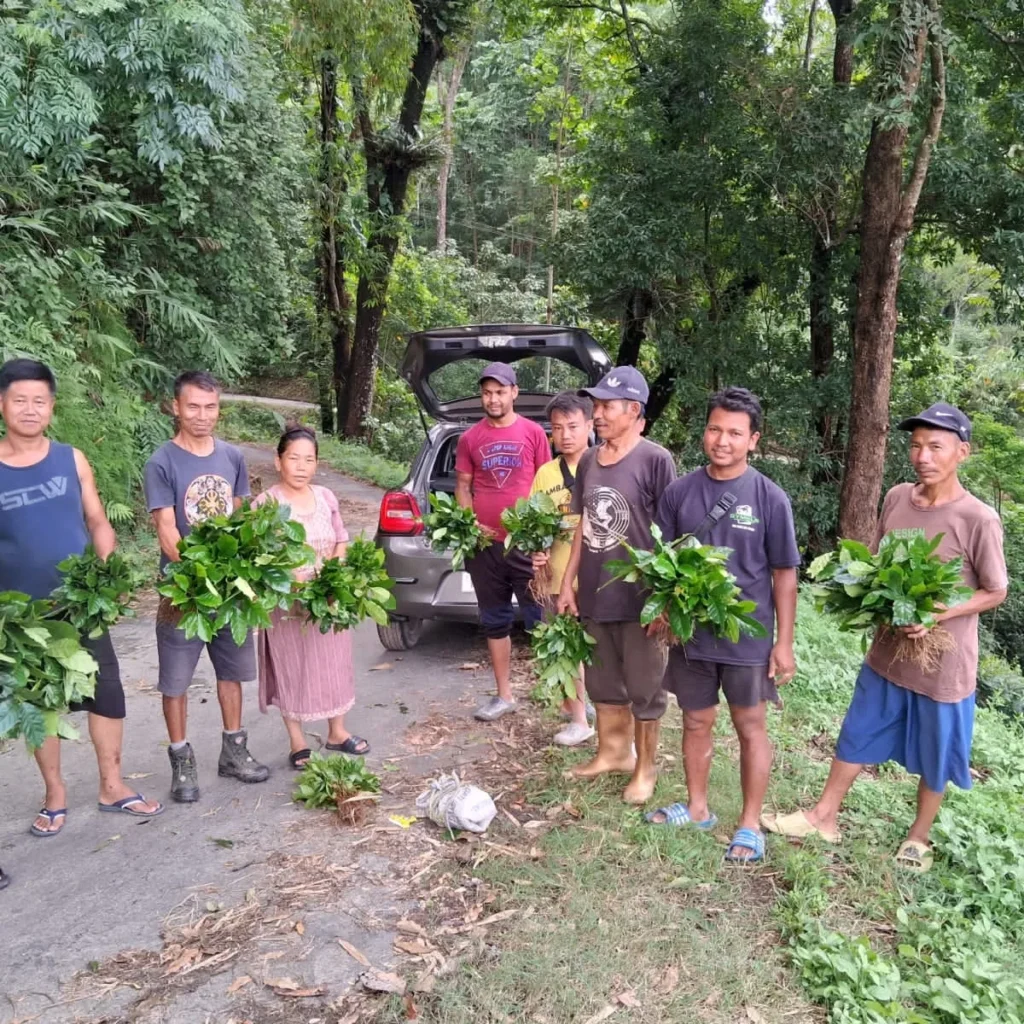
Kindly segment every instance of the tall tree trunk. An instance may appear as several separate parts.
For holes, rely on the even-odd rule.
[[[896,83],[892,99],[899,100],[902,110],[875,119],[866,155],[862,191],[863,199],[860,226],[860,258],[853,342],[853,379],[849,415],[849,433],[844,477],[840,497],[840,531],[843,536],[868,542],[875,532],[889,426],[889,406],[897,313],[897,295],[903,250],[910,233],[935,143],[940,135],[945,102],[945,69],[938,1],[898,0],[889,7],[894,47],[907,40],[884,73]],[[929,113],[906,186],[902,185],[912,106],[920,85],[926,57],[930,58],[931,92]]]
[[[646,337],[646,327],[654,308],[654,295],[650,290],[643,288],[634,288],[628,293],[624,308],[621,326],[620,343],[617,359],[619,365],[637,365],[639,359],[641,346]]]
[[[333,432],[335,424],[333,405],[337,404],[337,422],[339,429],[343,423],[342,398],[351,356],[351,337],[349,321],[350,301],[346,286],[344,252],[340,231],[339,211],[347,184],[337,139],[338,97],[337,60],[332,54],[321,56],[317,71],[319,112],[318,131],[320,151],[319,186],[319,211],[321,226],[318,253],[319,274],[317,303],[321,326],[330,339],[330,381],[322,380],[320,388],[321,421],[324,432]],[[327,377],[321,368],[320,378]]]
[[[391,273],[400,240],[400,219],[405,211],[411,175],[425,164],[425,158],[417,143],[424,105],[432,75],[439,61],[443,59],[445,40],[458,29],[469,7],[468,0],[412,0],[419,26],[418,39],[395,128],[383,138],[373,128],[367,99],[359,83],[352,83],[366,164],[366,189],[371,226],[367,241],[367,257],[357,286],[355,327],[348,375],[344,391],[344,434],[349,437],[365,437],[372,408],[376,359]]]
[[[444,251],[447,239],[448,189],[453,157],[454,135],[454,109],[462,78],[470,58],[471,44],[467,43],[460,49],[453,64],[450,77],[446,83],[442,78],[440,84],[441,100],[443,112],[443,125],[442,130],[443,154],[438,176],[437,197],[436,246],[437,251]]]
[[[812,226],[808,295],[811,367],[815,387],[813,400],[814,425],[817,438],[817,455],[812,480],[815,488],[832,488],[839,476],[834,468],[838,435],[836,413],[824,391],[824,384],[833,367],[835,351],[835,335],[833,315],[834,265],[839,236],[838,222],[840,197],[837,191],[832,198],[824,202],[824,212],[821,222]],[[853,44],[850,20],[856,0],[829,0],[835,24],[835,40],[833,58],[833,88],[844,91],[851,85],[853,70]],[[821,550],[828,546],[831,531],[821,533],[812,525],[808,542],[813,551]]]

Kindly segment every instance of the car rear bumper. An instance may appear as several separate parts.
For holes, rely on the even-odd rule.
[[[410,618],[468,622],[477,622],[479,614],[476,595],[469,574],[464,571],[453,571],[449,558],[433,552],[422,537],[404,537],[389,535],[377,535],[376,542],[385,549],[387,573],[395,583],[393,592],[397,603],[391,615],[397,619]]]

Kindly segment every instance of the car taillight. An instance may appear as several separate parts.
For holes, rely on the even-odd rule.
[[[385,493],[381,503],[379,517],[379,532],[386,534],[409,535],[417,535],[423,532],[423,524],[418,503],[413,495],[403,490],[395,490]]]

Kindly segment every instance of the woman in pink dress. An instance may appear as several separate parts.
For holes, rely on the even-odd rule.
[[[344,717],[354,704],[354,679],[351,631],[321,633],[315,625],[305,625],[302,612],[277,610],[271,614],[272,628],[260,631],[258,641],[260,710],[265,713],[271,704],[279,709],[289,737],[291,751],[289,757],[292,767],[299,771],[311,756],[303,734],[303,723],[327,719],[329,726],[326,750],[360,756],[369,752],[369,742],[346,731]],[[305,526],[306,540],[315,552],[315,563],[296,571],[296,579],[309,579],[327,558],[344,556],[349,537],[341,518],[336,496],[327,488],[313,483],[318,461],[318,446],[314,432],[305,428],[291,428],[281,436],[275,461],[281,480],[255,499],[254,505],[272,499],[290,508],[290,518]]]

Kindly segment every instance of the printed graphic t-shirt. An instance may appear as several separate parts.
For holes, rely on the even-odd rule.
[[[704,543],[732,549],[727,568],[735,576],[743,598],[757,602],[755,616],[765,627],[768,636],[758,639],[743,634],[737,643],[718,638],[709,630],[698,630],[685,649],[673,648],[669,655],[723,664],[768,665],[773,644],[775,617],[772,570],[798,567],[801,561],[790,502],[784,491],[751,466],[740,477],[730,480],[715,480],[703,467],[677,480],[667,489],[660,502],[656,521],[667,541],[696,531],[709,512],[727,492],[737,497],[732,509],[700,537]]]
[[[561,458],[556,458],[543,466],[538,470],[531,489],[531,496],[538,493],[546,493],[554,502],[562,514],[562,526],[568,539],[556,541],[550,550],[550,565],[552,576],[549,592],[558,595],[571,551],[571,542],[581,516],[572,513],[572,492],[566,487]],[[566,464],[570,474],[575,479],[576,468]]]
[[[147,509],[151,512],[161,508],[174,507],[177,529],[183,538],[189,533],[193,525],[215,516],[228,515],[232,512],[234,498],[249,496],[250,490],[244,457],[239,449],[216,438],[213,452],[207,456],[198,456],[169,441],[160,447],[147,462],[144,473],[144,489]],[[161,571],[170,560],[161,555]]]
[[[623,542],[636,549],[651,549],[652,543],[651,526],[662,494],[676,476],[671,455],[662,447],[646,439],[642,439],[621,461],[604,467],[597,460],[600,446],[585,453],[577,469],[576,484],[573,492],[572,511],[583,516],[583,542],[577,581],[577,601],[582,617],[599,622],[638,621],[646,596],[640,586],[617,580],[611,583],[606,563],[627,557]]]
[[[893,532],[900,536],[924,535],[928,539],[944,534],[936,553],[944,560],[962,556],[964,583],[973,589],[999,591],[1007,586],[1007,571],[1004,559],[1002,525],[995,510],[967,492],[957,500],[934,507],[917,505],[913,500],[914,484],[906,483],[892,488],[885,497],[876,537],[875,549],[885,534]],[[936,672],[928,675],[910,661],[895,661],[893,641],[881,632],[877,635],[866,659],[868,665],[877,673],[895,684],[940,702],[954,703],[969,697],[976,689],[978,657],[978,614],[949,619],[941,625],[955,638],[956,648],[944,654]]]
[[[501,512],[522,497],[528,496],[535,474],[550,458],[550,447],[543,427],[519,415],[510,426],[494,427],[486,419],[468,429],[459,438],[456,455],[456,473],[472,474],[473,507],[480,523],[495,530],[500,541],[506,536],[500,522]]]

